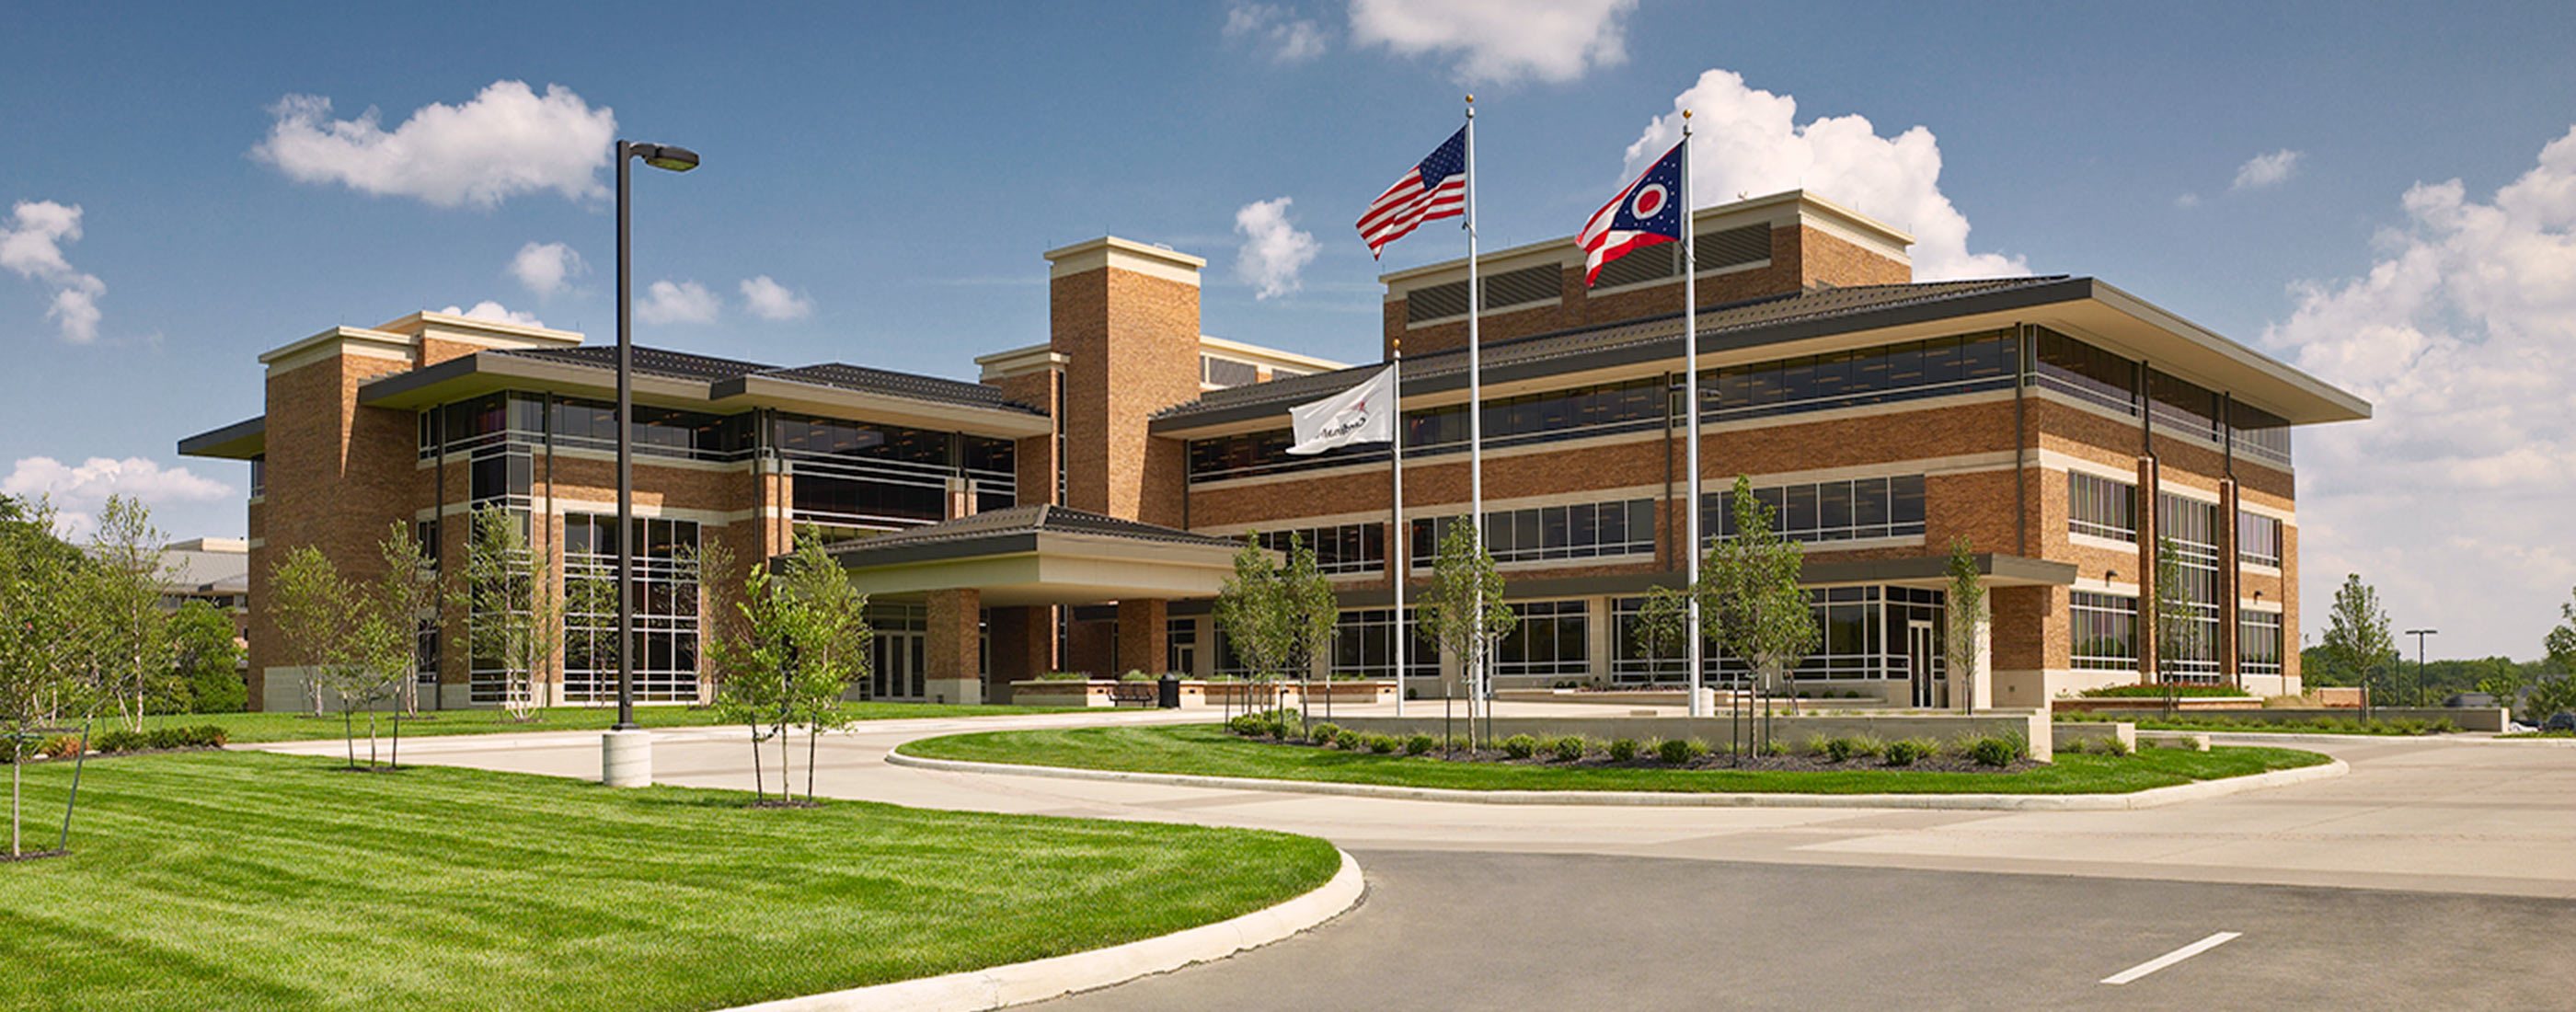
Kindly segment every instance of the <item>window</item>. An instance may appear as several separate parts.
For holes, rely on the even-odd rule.
[[[2137,408],[2136,390],[2138,366],[2132,361],[2042,327],[2035,342],[2035,362],[2031,374],[2035,387],[2060,393],[2126,415],[2135,416]]]
[[[699,525],[692,521],[636,517],[628,531],[634,542],[634,577],[628,591],[634,610],[635,689],[638,700],[692,702],[698,698],[698,655],[700,644],[699,580],[689,563],[699,545]],[[564,577],[566,582],[564,688],[568,700],[593,701],[616,698],[619,666],[615,598],[604,591],[616,583],[619,529],[615,517],[568,513],[564,518]],[[574,585],[590,583],[589,594]]]
[[[2173,544],[2179,588],[2175,626],[2159,632],[2158,665],[2173,680],[2198,683],[2215,682],[2219,672],[2218,531],[2219,513],[2217,505],[2162,492],[2158,496],[2158,531],[2161,538]]]
[[[1703,417],[1718,420],[1760,417],[2011,388],[2019,350],[2010,332],[1996,331],[1847,350],[1703,371],[1700,384]]]
[[[2239,612],[2239,669],[2241,674],[2256,675],[2281,675],[2284,644],[2283,614],[2279,612],[2244,610]]]
[[[2082,472],[2069,471],[2069,532],[2135,543],[2137,537],[2137,506],[2134,484]]]
[[[258,498],[264,496],[265,486],[265,462],[264,453],[250,458],[250,498]]]
[[[1494,671],[1497,676],[1580,676],[1589,675],[1586,602],[1579,600],[1514,603],[1509,606],[1518,619],[1511,632],[1497,646]]]
[[[2072,622],[2071,663],[2075,669],[2136,671],[2139,663],[2136,634],[2137,624],[2137,597],[2077,591],[2071,594],[2071,618]]]
[[[2279,568],[2282,563],[2283,539],[2283,525],[2279,519],[2240,510],[2237,516],[2238,549],[2241,563]]]
[[[1196,677],[1196,673],[1185,655],[1194,655],[1197,638],[1198,620],[1193,618],[1167,618],[1167,654],[1165,670],[1187,678]]]
[[[1335,677],[1389,678],[1394,676],[1393,638],[1395,631],[1394,611],[1390,608],[1346,610],[1340,613],[1334,633],[1331,671]],[[1409,637],[1406,646],[1406,673],[1408,677],[1430,678],[1438,675],[1441,656],[1438,644],[1417,625],[1418,609],[1406,608],[1403,625]]]
[[[1889,586],[1815,588],[1806,592],[1821,639],[1797,668],[1797,680],[1901,680],[1909,677],[1907,632],[1914,622],[1930,623],[1937,641],[1943,630],[1943,594],[1938,590]],[[1616,639],[1611,646],[1611,679],[1616,684],[1677,684],[1685,681],[1686,663],[1681,648],[1656,654],[1635,642],[1645,597],[1613,599],[1611,613]],[[1749,679],[1750,667],[1736,657],[1721,656],[1713,643],[1704,647],[1704,669],[1709,684],[1742,685]],[[1941,663],[1936,653],[1933,663],[1936,674]]]
[[[1257,536],[1261,547],[1286,553],[1290,550],[1292,538],[1314,550],[1319,571],[1327,576],[1380,571],[1385,565],[1385,527],[1371,523],[1257,532],[1240,536],[1247,539]]]
[[[1754,499],[1770,509],[1774,530],[1785,538],[1803,542],[1816,542],[1923,535],[1925,528],[1924,475],[1887,476],[1753,489]],[[1707,538],[1731,539],[1735,536],[1733,491],[1703,493],[1702,531]]]
[[[1497,562],[1598,558],[1653,553],[1655,547],[1654,500],[1636,499],[1488,512],[1486,546]],[[1439,542],[1461,518],[1455,516],[1416,520],[1411,524],[1413,569],[1426,570],[1436,563]]]

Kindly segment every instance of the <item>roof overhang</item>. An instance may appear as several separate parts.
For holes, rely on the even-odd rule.
[[[1698,344],[1704,368],[2007,327],[2020,323],[2047,325],[2268,411],[2296,425],[2367,419],[2371,405],[2345,391],[2093,278],[2078,277],[1973,294],[1700,334]],[[1681,355],[1681,314],[1587,330],[1658,326],[1670,332],[1663,339],[1635,341],[1523,361],[1489,359],[1482,377],[1489,399],[1567,385],[1649,375],[1675,368]],[[1291,400],[1279,398],[1158,417],[1149,424],[1155,436],[1202,438],[1283,427]],[[1409,369],[1403,385],[1408,408],[1463,401],[1467,379],[1462,369],[1416,376]],[[1578,331],[1538,335],[1522,341],[1562,337]]]
[[[755,375],[708,382],[638,372],[632,376],[635,401],[662,407],[732,412],[764,407],[982,435],[1015,438],[1052,432],[1048,418],[1023,411],[944,404],[775,377]],[[370,382],[359,389],[359,403],[369,406],[414,410],[503,390],[516,390],[604,398],[615,397],[615,370],[582,363],[511,355],[477,353]]]
[[[901,597],[951,589],[978,589],[982,605],[989,607],[1096,603],[1115,600],[1196,598],[1217,595],[1231,575],[1238,546],[1151,543],[1125,538],[1065,532],[1023,530],[869,549],[864,542],[836,553],[855,588],[872,596]]]
[[[178,453],[183,456],[249,460],[265,453],[265,415],[180,439],[177,447]]]

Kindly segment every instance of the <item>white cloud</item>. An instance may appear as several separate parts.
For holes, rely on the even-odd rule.
[[[82,206],[67,206],[51,201],[19,202],[13,206],[13,225],[0,225],[0,267],[53,288],[46,318],[57,321],[63,338],[81,344],[95,339],[102,315],[96,304],[106,288],[97,276],[75,270],[62,253],[62,244],[82,238]]]
[[[183,467],[166,469],[144,458],[111,459],[93,456],[77,466],[67,465],[52,457],[38,456],[18,459],[9,474],[0,478],[0,494],[29,498],[46,496],[58,510],[57,526],[66,536],[81,537],[93,526],[95,513],[112,494],[141,499],[146,505],[222,500],[237,494],[231,486],[192,473]]]
[[[488,209],[515,195],[551,190],[573,200],[607,195],[595,176],[611,161],[616,119],[609,107],[592,108],[568,88],[550,84],[542,97],[521,81],[495,81],[463,106],[429,103],[391,131],[384,130],[373,107],[353,120],[330,120],[331,99],[291,93],[271,109],[277,122],[251,153],[303,183],[341,183],[364,193],[414,197],[441,208],[470,203]]]
[[[2239,167],[2231,185],[2233,191],[2263,188],[2279,185],[2291,177],[2303,153],[2286,148],[2272,153],[2255,156]]]
[[[2532,656],[2576,580],[2576,554],[2567,549],[2566,504],[2576,500],[2576,427],[2571,427],[2567,377],[2576,374],[2576,127],[2543,148],[2536,166],[2482,204],[2470,200],[2460,181],[2413,185],[2402,198],[2407,225],[2382,237],[2377,261],[2361,276],[2293,286],[2296,310],[2264,332],[2263,342],[2304,369],[2374,402],[2374,419],[2300,433],[2302,588],[2310,629],[2320,629],[2333,589],[2349,571],[2376,585],[2396,621],[2443,629],[2434,646],[2455,654]]]
[[[513,256],[509,271],[520,283],[541,298],[561,293],[567,289],[571,278],[586,273],[589,265],[578,254],[562,242],[540,244],[532,241],[527,243]]]
[[[738,286],[750,313],[765,320],[780,321],[800,319],[810,316],[814,308],[811,299],[779,284],[765,274],[739,282]]]
[[[1401,56],[1456,54],[1454,74],[1463,83],[1509,83],[1526,77],[1558,83],[1575,80],[1594,67],[1624,63],[1624,17],[1636,7],[1636,0],[1352,0],[1349,12],[1352,36],[1358,44],[1382,44]]]
[[[2182,209],[2188,209],[2200,207],[2202,200],[2196,193],[2183,193],[2175,198],[2174,207]]]
[[[505,323],[542,327],[542,321],[530,313],[509,310],[497,301],[484,300],[467,309],[454,305],[446,307],[439,312],[474,319]]]
[[[1296,229],[1287,219],[1287,209],[1293,201],[1285,196],[1271,200],[1254,202],[1241,207],[1235,215],[1235,231],[1245,237],[1235,265],[1236,276],[1255,287],[1257,300],[1286,295],[1300,288],[1300,271],[1316,257],[1320,247],[1310,233]]]
[[[694,281],[676,283],[664,280],[652,283],[635,309],[637,320],[648,323],[713,323],[719,315],[719,301],[715,295],[702,285]]]
[[[1880,137],[1869,120],[1857,114],[1795,123],[1796,99],[1747,87],[1737,73],[1713,68],[1674,100],[1674,112],[1655,119],[1627,152],[1626,178],[1632,178],[1679,140],[1685,108],[1694,114],[1690,183],[1695,204],[1702,207],[1801,188],[1915,235],[1911,254],[1916,281],[2028,274],[2024,258],[1967,251],[1968,221],[1939,190],[1941,157],[1934,134],[1918,125],[1892,137]]]
[[[1274,62],[1284,64],[1300,63],[1320,56],[1327,49],[1327,40],[1323,29],[1314,20],[1294,17],[1284,8],[1269,4],[1236,2],[1229,9],[1223,35],[1227,40],[1247,42],[1268,55]]]

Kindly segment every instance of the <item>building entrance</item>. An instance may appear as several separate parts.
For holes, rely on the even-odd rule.
[[[1912,705],[1921,708],[1938,708],[1946,705],[1946,692],[1935,671],[1936,644],[1933,622],[1917,620],[1908,623],[1908,668],[1912,694]]]
[[[871,699],[919,699],[925,695],[926,665],[926,633],[918,631],[877,631],[872,638]]]

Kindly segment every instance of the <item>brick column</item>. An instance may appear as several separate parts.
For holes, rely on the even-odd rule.
[[[1132,669],[1158,675],[1168,668],[1168,601],[1163,599],[1129,599],[1118,602],[1117,633],[1117,658],[1121,672]]]
[[[2151,455],[2139,457],[2137,464],[2139,570],[2137,576],[2138,595],[2139,667],[2142,682],[2157,680],[2159,621],[2156,604],[2156,569],[2159,529],[2157,512],[2159,472],[2157,459]]]
[[[971,589],[935,590],[927,594],[928,629],[926,643],[926,691],[931,700],[953,703],[982,703],[980,649],[980,591]]]
[[[1010,683],[1021,680],[1032,680],[1054,669],[1052,609],[1044,606],[994,607],[989,614],[992,652],[991,676],[987,683],[986,700],[996,702],[1009,702],[1011,697]]]
[[[2243,683],[2239,666],[2239,547],[2237,535],[2238,490],[2234,479],[2223,479],[2219,484],[2219,514],[2217,535],[2219,547],[2218,572],[2215,589],[2220,608],[2217,650],[2221,674],[2225,684],[2241,687]],[[2285,642],[2283,651],[2287,653],[2291,645]]]

